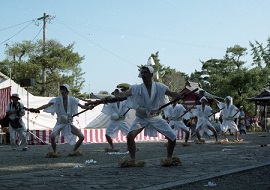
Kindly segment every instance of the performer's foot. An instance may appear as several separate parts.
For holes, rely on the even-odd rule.
[[[119,152],[120,150],[121,149],[110,148],[106,147],[104,150],[106,151],[104,152]]]
[[[68,154],[68,156],[84,156],[81,152],[77,150],[78,151],[73,151]]]
[[[242,142],[244,140],[242,139],[237,139],[232,142]]]
[[[190,144],[186,142],[181,145],[185,147],[187,146],[190,146]]]
[[[195,140],[195,143],[198,144],[205,144],[206,143],[205,140],[201,139],[202,140]]]
[[[23,151],[27,151],[28,149],[29,148],[25,147],[21,150]]]
[[[139,148],[136,148],[136,152],[140,151],[139,150]],[[129,151],[128,147],[127,150],[128,151]]]
[[[223,143],[229,142],[228,138],[225,138],[225,139],[220,142],[224,142]]]
[[[61,157],[60,152],[54,153],[56,152],[48,152],[46,156],[46,158],[60,158]]]
[[[118,165],[121,167],[144,167],[145,163],[146,162],[142,161],[137,162],[134,160],[123,160],[125,161],[120,161]]]
[[[162,158],[160,162],[162,167],[178,166],[179,166],[183,165],[182,164],[179,158],[175,157],[171,157],[173,158],[167,158],[163,159]]]

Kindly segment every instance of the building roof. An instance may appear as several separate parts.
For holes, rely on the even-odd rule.
[[[219,99],[223,99],[223,98],[216,96],[208,92],[201,88],[201,84],[199,83],[198,83],[187,81],[186,84],[186,89],[190,90],[188,91],[196,90],[194,89],[198,88],[198,92],[197,90],[194,94],[197,94],[199,96],[200,91],[204,91],[204,96],[207,98],[214,99],[212,98]]]
[[[260,101],[261,102],[270,101],[270,90],[264,89],[264,91],[262,92],[257,96],[249,98],[247,98],[247,100],[254,101]]]

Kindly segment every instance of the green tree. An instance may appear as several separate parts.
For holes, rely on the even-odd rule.
[[[150,58],[151,57],[152,57],[154,62],[154,65],[152,65],[154,69],[154,77],[153,79],[154,81],[163,83],[168,86],[171,90],[176,91],[180,91],[184,88],[185,84],[185,81],[188,77],[188,75],[184,73],[174,70],[176,69],[172,69],[168,66],[165,66],[160,63],[159,54],[158,50],[155,54],[151,54]],[[143,65],[140,65],[142,66],[138,66],[139,70]]]
[[[43,42],[40,40],[35,43],[28,41],[24,41],[21,43],[16,43],[12,45],[7,47],[5,52],[7,56],[7,58],[1,62],[0,71],[9,76],[9,71],[5,68],[10,68],[12,73],[11,75],[13,80],[18,83],[19,83],[21,79],[27,78],[31,78],[35,79],[35,87],[28,90],[35,95],[57,96],[59,84],[66,83],[70,85],[72,90],[74,90],[74,94],[77,95],[79,91],[83,86],[84,80],[82,77],[83,73],[80,67],[80,63],[85,59],[77,53],[73,52],[74,43],[67,46],[63,46],[60,42],[53,40],[47,40],[45,48],[45,53],[43,53]],[[42,80],[42,70],[45,69],[46,77],[47,79],[45,85]],[[44,84],[47,89],[43,89]]]
[[[264,44],[257,42],[259,41],[255,41],[255,44],[250,42],[249,43],[252,49],[251,48],[253,59],[253,63],[251,63],[259,68],[263,68],[264,63],[265,64],[265,68],[270,68],[270,38],[269,36],[267,40],[267,44],[264,48],[263,45]]]
[[[262,59],[260,53],[253,57],[253,65],[257,65],[257,67],[251,69],[245,68],[245,62],[241,59],[247,55],[247,49],[236,44],[235,46],[228,48],[223,59],[212,59],[205,61],[206,62],[201,61],[202,65],[201,71],[196,71],[191,74],[190,78],[193,82],[197,82],[201,83],[203,89],[209,92],[218,96],[223,97],[229,95],[233,97],[235,105],[239,104],[244,106],[247,110],[252,112],[254,111],[254,107],[253,103],[246,101],[246,99],[258,95],[269,81],[269,68],[262,68],[259,63]]]
[[[186,74],[183,73],[175,70],[176,69],[172,69],[171,72],[170,72],[163,76],[163,83],[167,85],[170,89],[170,90],[174,91],[178,91],[179,92],[185,87],[186,81]]]
[[[244,98],[243,94],[247,93],[249,87],[247,82],[249,78],[248,76],[247,69],[243,68],[244,63],[241,59],[246,53],[246,49],[238,45],[234,45],[236,46],[228,48],[223,59],[212,59],[205,61],[206,62],[201,61],[202,65],[202,69],[199,73],[198,71],[191,75],[191,79],[197,77],[198,82],[200,82],[203,88],[207,91],[218,96],[223,97],[229,95],[233,97],[236,103],[243,103]]]
[[[109,95],[110,93],[107,91],[102,90],[102,91],[99,92],[99,94]]]
[[[160,61],[159,57],[159,53],[158,50],[155,54],[151,54],[150,58],[151,57],[152,57],[154,61],[155,65],[152,65],[155,71],[155,74],[154,81],[160,82],[164,82],[163,81],[164,76],[172,72],[173,72],[171,68],[168,65],[167,67],[161,64]]]

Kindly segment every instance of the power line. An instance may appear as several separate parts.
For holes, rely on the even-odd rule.
[[[25,21],[25,22],[14,25],[6,28],[0,29],[0,31],[8,29],[21,25],[29,22],[33,22],[33,20],[28,20],[30,21]]]
[[[227,49],[221,48],[223,47],[204,45],[202,44],[197,44],[186,42],[182,40],[171,39],[160,37],[154,37],[151,35],[149,35],[137,32],[131,31],[122,30],[120,29],[110,28],[98,25],[94,25],[89,23],[87,23],[85,27],[85,23],[79,21],[64,19],[60,19],[65,21],[74,23],[75,27],[78,26],[85,29],[91,29],[103,31],[113,33],[118,33],[116,34],[122,33],[126,36],[143,39],[155,41],[159,41],[173,44],[190,47],[203,49],[208,48],[206,49],[211,49],[219,51],[224,51]],[[92,27],[88,27],[88,25],[90,26]]]
[[[34,41],[36,38],[41,32],[43,28],[41,27],[39,31],[36,35],[31,41]]]
[[[138,66],[134,64],[118,55],[108,50],[96,43],[87,38],[81,34],[77,32],[68,26],[66,25],[62,22],[57,19],[56,19],[59,23],[63,25],[75,33],[88,41],[93,44],[105,51],[118,58],[134,66]]]
[[[16,33],[6,40],[5,40],[2,42],[0,44],[1,45],[15,36],[21,32],[31,24],[35,21],[33,19],[31,23],[30,23],[22,29]]]

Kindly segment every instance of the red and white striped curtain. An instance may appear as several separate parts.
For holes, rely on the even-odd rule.
[[[8,104],[10,101],[11,91],[11,87],[7,87],[7,88],[0,89],[0,119],[4,118],[6,112],[6,108]]]

